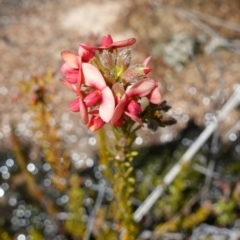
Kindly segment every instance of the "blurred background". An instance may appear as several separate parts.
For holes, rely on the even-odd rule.
[[[80,122],[78,115],[70,112],[67,105],[72,101],[72,95],[60,82],[61,77],[60,68],[63,63],[60,54],[63,50],[77,51],[78,44],[82,42],[98,44],[104,35],[111,34],[115,41],[136,37],[137,43],[133,46],[132,63],[141,63],[147,56],[152,56],[149,66],[152,68],[151,77],[159,82],[162,98],[172,107],[168,114],[177,120],[177,124],[170,127],[160,128],[154,133],[141,129],[135,142],[135,146],[140,152],[135,161],[138,185],[133,201],[137,209],[205,129],[214,122],[226,102],[234,96],[230,109],[212,135],[201,143],[200,149],[191,158],[190,164],[183,167],[179,175],[143,218],[140,224],[139,239],[240,239],[240,136],[240,125],[239,92],[234,94],[240,83],[240,17],[239,12],[240,4],[239,0],[197,0],[193,1],[183,0],[158,1],[138,0],[127,1],[99,0],[86,1],[82,0],[0,0],[0,197],[0,239],[34,240],[43,239],[100,239],[97,235],[107,207],[111,204],[113,197],[110,186],[106,187],[98,216],[94,216],[96,226],[86,234],[86,224],[89,220],[101,185],[105,181],[102,166],[98,164],[98,140],[95,134],[86,130]],[[109,239],[115,239],[106,233],[101,234]],[[110,215],[108,227],[112,226],[113,221]],[[38,101],[43,102],[45,107],[37,105]],[[68,177],[70,182],[66,184]]]

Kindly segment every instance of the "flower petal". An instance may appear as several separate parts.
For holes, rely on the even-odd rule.
[[[66,50],[66,51],[61,52],[61,55],[63,59],[69,66],[73,68],[78,69],[78,56],[70,51]]]
[[[126,106],[128,102],[128,98],[126,94],[124,94],[122,98],[121,97],[121,101],[118,104],[115,109],[111,120],[111,124],[113,125],[120,119],[124,112],[125,106]]]
[[[100,50],[112,48],[118,48],[125,47],[133,45],[136,41],[136,39],[134,38],[132,38],[120,41],[114,42],[113,41],[110,45],[110,38],[105,38],[107,39],[102,40],[102,45],[100,46],[93,46],[81,44],[79,45],[86,49],[91,50]],[[109,36],[111,37],[110,34]]]
[[[97,104],[102,100],[102,96],[101,91],[97,90],[95,90],[93,91],[86,96],[83,101],[84,101],[84,102],[88,107],[93,106]]]
[[[150,55],[149,57],[148,57],[144,60],[143,65],[146,67],[147,66],[149,61],[150,61],[151,57]]]
[[[127,107],[127,109],[130,114],[136,115],[136,116],[142,112],[142,110],[139,104],[139,103],[132,99],[128,102]]]
[[[78,63],[79,69],[77,81],[77,88],[76,92],[77,96],[78,96],[82,97],[81,88],[82,83],[84,80],[82,69],[82,62],[81,58],[78,58]]]
[[[79,112],[80,110],[79,98],[76,98],[76,99],[72,101],[69,105],[70,110],[74,112]]]
[[[101,90],[106,86],[106,83],[103,77],[98,69],[94,66],[88,63],[82,63],[82,69],[86,85],[92,87],[96,89]]]
[[[153,92],[152,90],[148,96],[147,94],[147,97],[151,103],[155,104],[159,104],[161,101],[161,95],[159,91],[158,87],[157,87],[153,89]]]
[[[146,96],[152,91],[156,84],[156,82],[154,80],[150,79],[145,79],[141,80],[136,83],[129,88],[127,89],[126,94],[130,97],[134,97],[136,96],[141,97]]]
[[[128,112],[123,112],[128,116],[134,121],[138,123],[142,126],[143,126],[143,124],[140,118],[139,117]]]
[[[83,43],[80,46],[79,44],[78,53],[81,58],[83,62],[89,62],[94,55],[95,55],[93,50],[91,49],[84,48],[83,46],[88,46],[87,44]]]
[[[82,123],[86,125],[88,122],[88,115],[87,108],[82,99],[83,98],[79,98],[80,114]]]
[[[88,123],[87,126],[90,131],[95,131],[101,128],[105,123],[98,115],[98,117],[92,116],[92,117]]]
[[[77,69],[72,68],[66,63],[64,63],[61,68],[62,75],[63,74],[66,78],[66,80],[71,83],[77,83],[78,75],[79,70]]]
[[[81,43],[81,44],[78,45],[80,46],[87,50],[92,51],[101,49],[101,47],[96,46],[86,45]]]
[[[111,36],[112,35],[107,34],[109,35],[103,37],[101,42],[101,46],[108,47],[112,45],[113,41],[113,40]]]
[[[106,86],[102,91],[102,101],[99,108],[99,114],[102,119],[106,122],[109,122],[111,119],[113,115],[115,106],[115,102],[113,94],[110,88]]]
[[[153,70],[151,69],[153,68],[147,67],[147,65],[151,58],[151,56],[149,56],[149,57],[145,59],[143,63],[144,69],[143,70],[146,75]]]
[[[131,38],[129,39],[123,40],[121,41],[113,42],[111,46],[111,47],[122,48],[120,47],[125,47],[133,45],[136,41],[136,40],[135,38]]]

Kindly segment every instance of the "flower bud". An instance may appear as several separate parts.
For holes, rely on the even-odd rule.
[[[112,90],[117,104],[119,102],[121,98],[125,91],[123,86],[119,83],[115,83],[112,87]]]
[[[128,68],[131,62],[131,49],[123,49],[125,50],[121,50],[118,55],[117,58],[116,64],[117,66],[118,67],[124,71]]]
[[[103,67],[111,70],[112,69],[115,67],[115,62],[113,53],[111,53],[111,52],[107,50],[103,50],[101,54],[99,56],[100,61]]]
[[[142,64],[136,64],[136,65],[129,67],[122,75],[123,82],[132,84],[140,80],[144,77],[145,77],[145,70],[147,73],[148,69],[148,68],[143,66]]]

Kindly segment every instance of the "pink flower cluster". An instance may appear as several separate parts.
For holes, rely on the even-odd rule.
[[[93,46],[83,43],[79,45],[78,54],[68,51],[64,51],[60,54],[65,62],[61,68],[61,72],[65,76],[65,80],[62,80],[65,85],[75,93],[76,97],[69,105],[72,112],[80,112],[81,122],[87,126],[90,131],[95,131],[102,127],[105,123],[109,123],[115,126],[121,126],[125,120],[133,120],[143,125],[140,115],[142,113],[141,102],[141,98],[146,97],[152,104],[159,104],[161,100],[161,96],[158,87],[158,82],[150,78],[146,75],[152,70],[147,66],[150,56],[141,64],[130,66],[131,58],[131,49],[125,48],[132,45],[137,41],[133,38],[121,41],[113,42],[112,37],[109,35],[103,37],[100,46]]]

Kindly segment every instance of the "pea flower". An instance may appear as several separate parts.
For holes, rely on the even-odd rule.
[[[161,96],[159,91],[158,90],[158,85],[156,81],[148,78],[140,81],[136,83],[127,89],[125,93],[116,107],[113,115],[111,120],[111,124],[115,124],[122,116],[123,118],[123,113],[124,113],[128,116],[134,121],[138,122],[139,124],[143,125],[142,121],[141,120],[138,116],[142,111],[142,110],[138,102],[139,99],[143,97],[147,97],[151,103],[158,104],[161,102]]]
[[[65,62],[62,67],[61,70],[63,74],[66,78],[66,80],[62,80],[63,83],[71,90],[76,93],[78,99],[71,103],[70,105],[70,109],[76,112],[77,111],[79,110],[80,112],[81,119],[84,124],[87,124],[88,120],[87,108],[86,107],[83,102],[83,95],[80,90],[82,83],[83,74],[82,73],[82,61],[81,57],[69,51],[62,51],[61,55]],[[77,85],[72,85],[75,84]]]
[[[80,73],[81,66],[81,62],[82,62],[80,57],[69,51],[63,51],[61,54],[61,55],[65,62],[61,68],[61,70],[62,74],[66,77],[66,81],[67,81],[70,83],[77,83],[78,76]]]
[[[98,110],[99,108],[99,114],[102,119],[106,122],[110,121],[114,111],[115,105],[114,97],[112,92],[110,88],[107,85],[103,77],[99,71],[96,67],[88,63],[83,63],[82,66],[85,84],[86,86],[91,87],[92,91],[88,94],[86,96],[83,101],[87,107],[91,107],[99,103]]]
[[[136,41],[135,37],[124,40],[114,42],[110,34],[102,37],[101,46],[92,46],[86,43],[80,43],[78,49],[78,53],[76,54],[70,51],[64,51],[60,54],[65,62],[61,67],[61,71],[65,78],[62,82],[77,96],[69,105],[70,110],[74,112],[80,112],[80,116],[82,121],[90,131],[95,131],[102,127],[106,122],[116,127],[121,126],[126,121],[134,121],[143,126],[143,122],[150,121],[155,113],[154,111],[147,111],[152,114],[142,115],[143,111],[141,104],[142,98],[147,98],[152,105],[158,105],[161,101],[161,96],[158,87],[158,82],[152,79],[147,76],[152,69],[147,66],[151,57],[146,58],[142,63],[131,66],[131,49],[127,48],[122,50],[117,49],[132,46]]]

